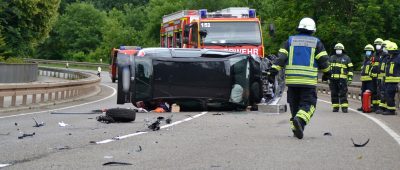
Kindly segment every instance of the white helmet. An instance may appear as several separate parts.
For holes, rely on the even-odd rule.
[[[299,29],[304,29],[315,32],[316,30],[316,25],[313,19],[309,18],[303,18],[300,22],[298,28]]]

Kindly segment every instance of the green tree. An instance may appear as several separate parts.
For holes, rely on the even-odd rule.
[[[3,28],[3,35],[6,41],[7,47],[11,49],[13,55],[20,56],[25,56],[32,55],[34,48],[46,38],[52,27],[58,15],[57,11],[61,0],[8,0],[10,1],[0,3],[0,9],[7,9],[5,10],[0,10],[0,24]]]
[[[61,15],[56,25],[52,34],[53,38],[49,40],[49,43],[44,43],[48,45],[56,44],[56,49],[51,49],[58,51],[58,50],[62,52],[62,58],[66,59],[70,58],[71,60],[75,56],[82,56],[80,55],[72,55],[75,53],[81,52],[86,55],[95,50],[101,43],[103,41],[102,36],[102,27],[105,23],[106,13],[99,10],[95,8],[92,4],[84,3],[73,3],[67,7],[65,13],[66,14]],[[57,53],[56,51],[51,53]]]

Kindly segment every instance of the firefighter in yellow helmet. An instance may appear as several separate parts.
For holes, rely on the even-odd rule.
[[[348,112],[349,103],[348,105],[347,94],[348,90],[347,86],[352,82],[353,74],[353,65],[349,56],[346,55],[344,49],[345,51],[343,44],[339,43],[334,46],[335,54],[331,56],[329,60],[330,62],[330,72],[331,76],[329,84],[330,89],[331,93],[331,99],[333,110],[333,112],[338,112],[341,106],[343,114]]]
[[[365,55],[362,68],[361,71],[361,76],[360,78],[362,83],[361,90],[361,97],[363,97],[363,93],[367,90],[368,90],[372,91],[373,89],[372,78],[370,74],[370,73],[372,66],[372,60],[373,56],[374,48],[371,44],[369,44],[364,47]],[[361,106],[361,108],[357,109],[360,111],[363,111]]]
[[[376,111],[374,111],[378,114],[381,114],[385,112],[387,107],[385,93],[385,89],[384,91],[385,85],[385,80],[384,82],[385,76],[385,70],[386,64],[388,60],[390,57],[389,53],[387,49],[387,45],[391,43],[389,40],[385,40],[382,44],[382,52],[380,62],[378,79],[380,80],[379,88],[383,90],[380,90],[380,98],[379,109]]]
[[[291,124],[291,128],[294,134],[298,139],[302,139],[304,127],[309,123],[315,111],[317,99],[316,87],[318,75],[318,70],[325,72],[324,78],[329,77],[329,58],[322,42],[317,37],[311,36],[316,30],[316,26],[314,20],[310,18],[303,18],[300,22],[297,30],[299,34],[291,36],[283,44],[279,51],[277,60],[273,62],[272,70],[270,72],[271,75],[275,75],[279,70],[285,68],[285,82],[288,87],[287,96],[287,102],[289,103],[292,116],[290,120]]]
[[[386,109],[387,110],[382,113],[384,115],[396,115],[396,111],[395,96],[398,91],[399,93],[398,85],[400,81],[400,52],[396,43],[392,42],[391,41],[388,45],[387,43],[387,49],[389,53],[389,57],[387,60],[385,67],[385,77],[384,81],[385,81],[384,87],[385,91]]]
[[[372,110],[373,112],[378,110],[379,109],[380,99],[379,86],[380,82],[379,80],[380,66],[380,62],[382,55],[382,47],[383,41],[381,38],[377,38],[374,42],[374,45],[375,49],[376,49],[371,58],[371,68],[370,75],[372,78],[372,93],[373,91],[372,98],[372,103],[373,105]]]

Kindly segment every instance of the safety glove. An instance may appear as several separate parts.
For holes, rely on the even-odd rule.
[[[347,85],[350,85],[352,82],[352,77],[348,77],[347,81]]]
[[[272,83],[273,82],[275,81],[275,77],[278,73],[278,70],[274,69],[275,68],[270,68],[270,70],[269,68],[267,72],[268,76],[268,81]]]

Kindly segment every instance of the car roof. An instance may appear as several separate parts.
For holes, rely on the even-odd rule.
[[[169,55],[167,56],[174,57],[197,57],[216,56],[230,56],[238,54],[242,54],[237,52],[232,52],[223,50],[207,49],[186,48],[145,48],[140,51],[142,51],[146,53],[169,53]]]

